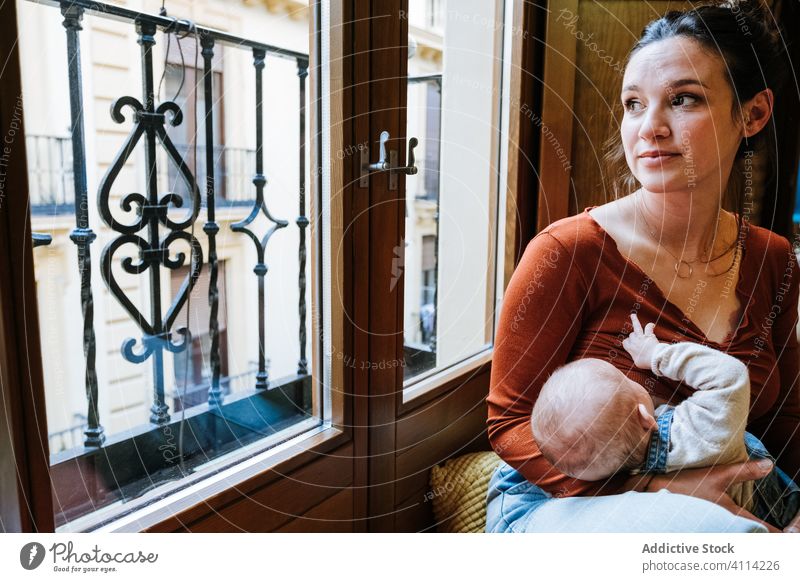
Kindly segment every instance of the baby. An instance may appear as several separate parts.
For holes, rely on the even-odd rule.
[[[654,324],[648,324],[643,330],[637,316],[632,314],[633,333],[622,343],[638,367],[652,370],[654,374],[683,382],[697,391],[677,406],[661,405],[656,409],[647,390],[606,361],[590,358],[574,361],[555,371],[543,386],[532,412],[531,425],[533,435],[543,455],[560,471],[575,478],[591,481],[601,480],[621,471],[633,472],[642,471],[661,473],[684,469],[746,461],[750,456],[769,457],[759,440],[745,432],[750,396],[749,374],[745,365],[733,357],[702,345],[685,342],[673,344],[660,343],[654,334]],[[785,527],[800,507],[800,489],[776,467],[766,479],[735,484],[728,492],[737,504],[779,527]]]

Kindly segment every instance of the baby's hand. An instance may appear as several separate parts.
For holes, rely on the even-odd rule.
[[[645,369],[650,369],[654,349],[660,344],[654,333],[655,323],[648,323],[643,330],[636,314],[631,314],[631,319],[633,326],[633,332],[622,343],[626,351],[631,355],[636,366]]]

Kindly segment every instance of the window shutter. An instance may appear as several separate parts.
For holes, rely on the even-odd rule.
[[[194,68],[195,60],[195,54],[197,57],[197,68],[202,71],[203,67],[202,45],[196,53],[196,42],[194,36],[190,35],[177,41],[173,34],[169,40],[169,47],[167,59],[168,64],[180,66],[183,63],[186,68]],[[215,72],[222,72],[222,64],[223,46],[215,43],[214,50],[214,55],[212,61],[212,70]],[[167,40],[165,36],[162,41],[164,47],[167,47]],[[181,59],[181,52],[183,55],[183,62]]]

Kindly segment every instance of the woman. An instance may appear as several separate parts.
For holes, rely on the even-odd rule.
[[[503,461],[490,482],[486,531],[766,531],[768,527],[734,504],[724,491],[733,483],[763,477],[771,468],[755,462],[641,478],[621,476],[602,482],[584,482],[561,475],[541,456],[530,432],[530,414],[540,387],[552,371],[569,360],[584,357],[604,358],[649,390],[657,402],[678,402],[687,397],[686,388],[636,369],[620,342],[630,333],[630,313],[637,313],[641,321],[656,323],[661,341],[692,341],[720,349],[748,364],[752,387],[748,430],[762,439],[782,469],[797,481],[800,465],[800,352],[795,334],[800,278],[797,261],[787,240],[747,222],[749,206],[741,203],[738,215],[722,210],[723,200],[747,168],[757,136],[762,138],[772,113],[779,45],[759,10],[742,2],[669,14],[649,24],[629,56],[620,93],[624,111],[616,150],[610,151],[610,161],[623,160],[640,187],[628,195],[551,225],[530,242],[506,292],[494,353],[489,404],[489,438]],[[800,527],[800,515],[786,530]]]

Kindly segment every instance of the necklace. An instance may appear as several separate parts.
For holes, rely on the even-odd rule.
[[[656,244],[667,253],[675,260],[674,269],[677,276],[682,279],[687,279],[691,277],[693,273],[693,264],[699,261],[708,264],[723,257],[730,250],[727,249],[717,257],[707,258],[709,253],[709,249],[704,250],[700,255],[690,260],[683,259],[675,255],[657,238],[655,229],[651,227],[645,216],[643,209],[639,208],[638,200],[634,199],[634,206],[636,211],[641,217],[645,224],[647,231]],[[722,274],[728,273],[735,266],[739,253],[739,246],[738,243],[735,247],[734,256],[730,266]],[[712,245],[719,227],[720,217],[719,213],[715,227],[714,236],[712,239]]]

